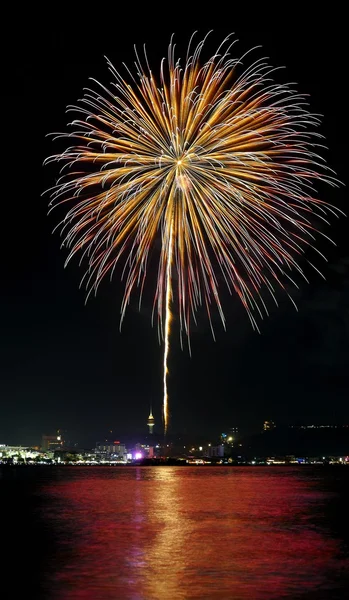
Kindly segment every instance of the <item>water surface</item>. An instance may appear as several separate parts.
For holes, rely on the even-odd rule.
[[[211,600],[336,599],[348,597],[348,517],[345,505],[345,484],[349,482],[349,468],[221,467],[29,467],[3,469],[1,482],[7,504],[7,515],[15,514],[20,538],[21,558],[14,559],[27,564],[26,588],[34,597],[56,600]],[[13,580],[13,592],[24,582]]]

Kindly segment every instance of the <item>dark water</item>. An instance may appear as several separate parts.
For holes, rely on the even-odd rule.
[[[202,467],[72,467],[52,468],[48,467],[10,468],[0,469],[0,489],[2,504],[2,546],[6,554],[2,569],[10,585],[2,588],[1,599],[25,597],[59,600],[79,599],[88,600],[241,600],[306,599],[313,600],[349,598],[349,484],[349,467],[317,468],[252,467],[248,468]]]

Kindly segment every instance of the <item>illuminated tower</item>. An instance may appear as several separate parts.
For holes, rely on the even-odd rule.
[[[152,408],[150,405],[150,413],[147,421],[147,425],[149,429],[149,433],[152,434],[153,434],[153,430],[154,426],[155,423],[154,418],[152,414]]]

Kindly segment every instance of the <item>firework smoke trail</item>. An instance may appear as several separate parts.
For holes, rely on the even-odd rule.
[[[61,224],[62,244],[70,249],[66,263],[78,252],[89,265],[82,281],[89,293],[97,291],[102,279],[123,260],[125,287],[121,308],[121,324],[135,287],[139,289],[141,301],[152,250],[152,260],[159,260],[153,311],[157,314],[159,335],[164,342],[164,425],[168,427],[167,367],[172,313],[176,312],[181,340],[183,333],[190,344],[190,331],[200,305],[205,308],[213,331],[211,314],[215,306],[224,327],[225,319],[221,302],[221,288],[226,285],[230,293],[236,293],[244,306],[253,327],[258,329],[258,320],[267,310],[265,295],[269,294],[277,304],[275,288],[279,286],[289,295],[285,285],[295,283],[290,274],[293,269],[305,278],[299,259],[307,248],[315,249],[315,219],[327,223],[326,213],[337,215],[340,211],[317,197],[314,183],[320,181],[336,187],[338,182],[320,154],[322,136],[314,130],[320,124],[319,116],[308,112],[306,99],[289,85],[274,83],[274,70],[263,57],[242,70],[243,58],[230,58],[231,43],[228,36],[208,60],[200,61],[206,37],[194,48],[190,39],[185,65],[175,59],[172,39],[168,49],[168,58],[162,60],[158,79],[153,75],[144,50],[144,67],[136,52],[136,75],[126,67],[126,79],[108,62],[113,79],[110,89],[93,80],[99,89],[86,89],[79,105],[67,108],[78,116],[71,123],[75,130],[56,136],[69,139],[70,147],[46,160],[63,162],[62,175],[51,191],[51,206],[71,204]],[[161,251],[157,254],[157,240],[161,240]]]

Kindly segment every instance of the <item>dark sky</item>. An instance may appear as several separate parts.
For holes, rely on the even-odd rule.
[[[2,115],[2,209],[1,388],[0,443],[33,443],[60,426],[82,444],[92,443],[111,428],[117,438],[144,430],[151,401],[157,425],[161,429],[162,377],[162,349],[150,321],[151,306],[147,302],[140,313],[131,305],[120,335],[119,314],[122,286],[118,280],[102,285],[99,296],[84,305],[84,292],[77,288],[83,272],[75,260],[64,270],[65,251],[60,249],[59,234],[51,235],[56,216],[47,217],[47,199],[40,194],[55,181],[56,168],[42,167],[43,159],[57,149],[45,134],[66,129],[65,105],[76,102],[90,76],[108,84],[109,77],[103,56],[107,55],[116,66],[133,61],[133,44],[147,44],[149,56],[155,68],[166,51],[171,32],[176,32],[179,43],[186,41],[196,28],[203,34],[213,27],[212,51],[229,32],[236,32],[241,52],[259,43],[272,64],[288,66],[280,75],[283,81],[297,81],[299,92],[310,93],[312,109],[325,115],[321,130],[331,150],[325,155],[341,180],[346,180],[348,153],[347,107],[344,15],[337,11],[305,15],[303,3],[282,4],[278,14],[265,3],[262,9],[235,10],[236,3],[229,3],[230,12],[217,3],[217,12],[205,13],[203,5],[190,14],[182,7],[155,10],[157,6],[138,12],[131,3],[121,10],[94,5],[93,12],[70,13],[66,3],[58,12],[11,14],[4,25],[8,38],[3,55],[4,108]],[[173,431],[206,432],[212,435],[231,426],[259,429],[265,417],[280,422],[349,422],[349,260],[348,219],[334,222],[330,232],[338,247],[319,241],[319,248],[329,257],[329,263],[316,262],[326,277],[326,282],[312,272],[309,285],[302,283],[299,291],[293,294],[300,312],[279,292],[280,307],[261,323],[261,335],[254,333],[237,298],[224,298],[228,329],[224,334],[217,323],[217,342],[213,341],[203,316],[192,336],[192,356],[180,351],[175,330],[170,359],[170,400]],[[347,211],[345,204],[347,191],[321,188],[321,197]]]

